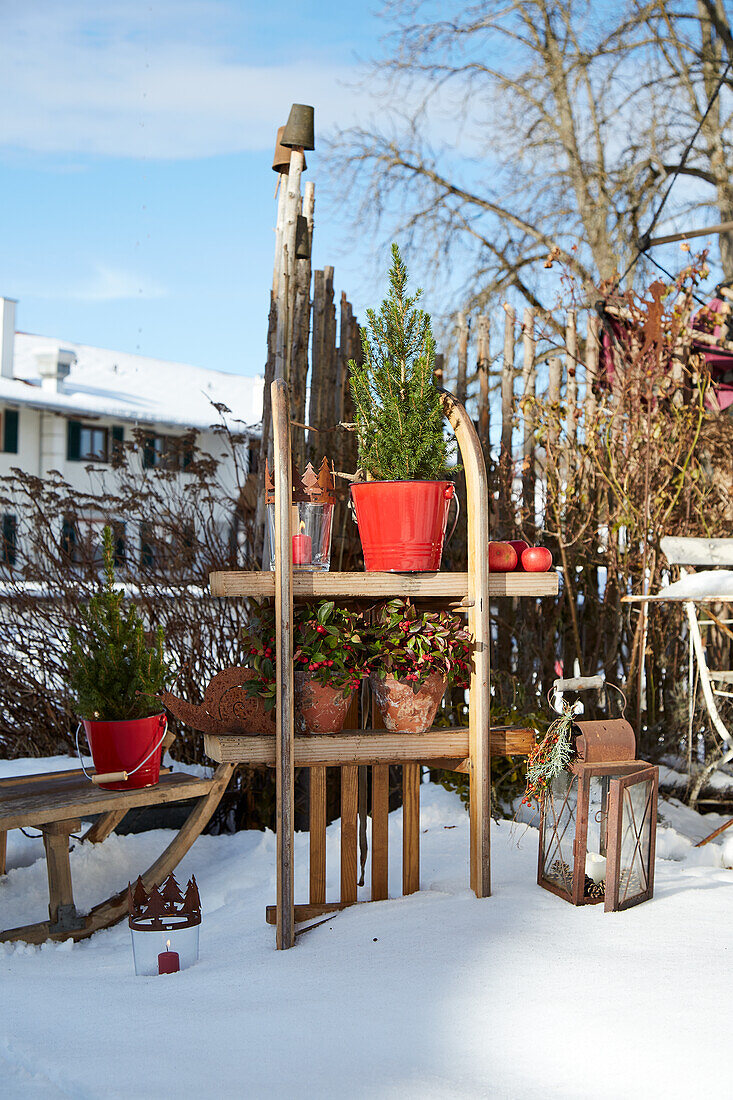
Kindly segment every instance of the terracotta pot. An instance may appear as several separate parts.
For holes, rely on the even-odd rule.
[[[294,674],[296,718],[296,732],[301,734],[318,733],[336,733],[342,731],[353,693],[350,689],[346,698],[343,697],[343,688],[320,684],[307,672],[300,671]]]
[[[370,684],[372,692],[387,730],[394,732],[425,733],[432,725],[439,705],[447,685],[446,677],[437,672],[430,675],[415,694],[411,683],[400,681],[388,675],[383,681],[373,673],[370,677]]]

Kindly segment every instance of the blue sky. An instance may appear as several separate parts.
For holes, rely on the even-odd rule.
[[[262,371],[273,258],[274,174],[270,167],[275,134],[294,100],[315,104],[317,136],[359,117],[359,94],[350,84],[357,70],[357,58],[376,54],[383,25],[367,4],[328,0],[316,4],[286,0],[98,0],[27,0],[0,6],[0,88],[5,109],[0,120],[0,167],[3,182],[0,209],[0,294],[18,299],[18,327],[25,331],[248,374]],[[357,253],[344,248],[338,207],[319,183],[319,150],[308,155],[308,177],[316,181],[315,265],[335,264],[337,290],[346,289],[358,309],[381,297],[382,287],[363,271],[376,271],[370,241]]]

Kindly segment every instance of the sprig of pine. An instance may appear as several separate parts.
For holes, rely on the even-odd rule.
[[[154,715],[162,709],[160,702],[155,698],[162,690],[171,672],[164,657],[162,627],[156,631],[154,644],[150,647],[146,644],[143,621],[133,603],[124,608],[124,592],[115,588],[114,545],[111,527],[105,526],[103,534],[104,583],[99,592],[91,597],[87,606],[79,609],[81,627],[70,626],[70,645],[67,657],[68,680],[78,715],[87,719],[106,721],[129,720]]]
[[[367,309],[367,324],[362,330],[363,364],[349,360],[351,392],[354,404],[359,451],[359,467],[378,480],[439,480],[446,476],[452,449],[445,436],[440,395],[434,385],[435,347],[429,315],[417,307],[421,290],[411,297],[407,293],[408,274],[397,245],[393,243],[388,295],[377,312]]]

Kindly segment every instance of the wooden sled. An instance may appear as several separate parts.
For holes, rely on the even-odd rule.
[[[105,791],[91,784],[80,769],[0,779],[0,877],[5,873],[6,835],[9,828],[32,827],[40,829],[45,847],[49,887],[49,919],[0,932],[0,942],[23,941],[37,945],[47,940],[81,940],[120,921],[127,913],[127,884],[118,892],[95,906],[86,915],[78,914],[74,903],[69,855],[69,837],[80,830],[82,817],[101,814],[82,836],[81,840],[98,844],[107,839],[131,808],[197,799],[186,820],[170,844],[141,877],[146,888],[160,883],[178,864],[210,820],[227,787],[235,765],[223,762],[209,779],[163,769],[157,786],[135,790]]]

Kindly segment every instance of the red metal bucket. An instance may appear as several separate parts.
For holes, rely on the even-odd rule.
[[[102,789],[119,790],[136,789],[156,785],[159,780],[162,746],[166,728],[166,717],[163,713],[149,717],[126,721],[102,721],[82,720],[97,774],[105,774],[127,772],[127,780],[98,784]]]
[[[351,485],[351,491],[364,555],[365,571],[437,571],[440,566],[450,501],[455,497],[455,487],[450,481],[370,481]]]

